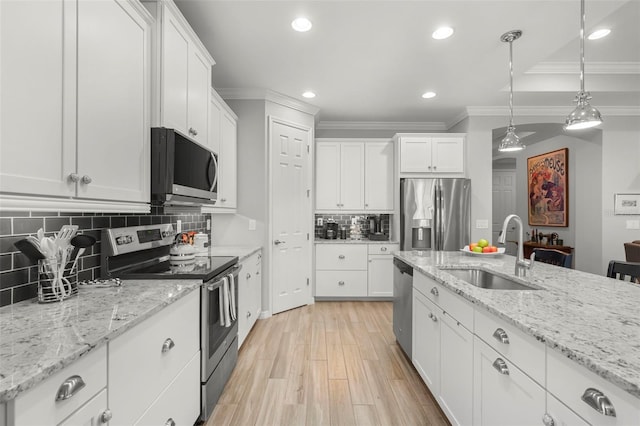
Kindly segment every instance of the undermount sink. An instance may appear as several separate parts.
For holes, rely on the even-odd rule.
[[[538,288],[532,287],[498,275],[479,269],[442,269],[442,271],[446,272],[468,283],[480,288],[496,290],[538,290]]]

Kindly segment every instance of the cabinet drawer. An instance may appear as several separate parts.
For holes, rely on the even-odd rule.
[[[199,378],[200,368],[200,353],[198,352],[192,358],[186,366],[171,383],[153,403],[140,419],[136,422],[136,426],[157,425],[165,425],[172,424],[170,420],[174,421],[176,425],[192,425],[197,419],[200,413],[200,382]]]
[[[547,390],[589,423],[606,426],[611,425],[640,425],[640,399],[633,396],[578,364],[570,360],[557,351],[547,348]],[[581,399],[583,395],[588,388],[596,389],[606,396],[615,410],[615,417],[601,414]]]
[[[545,372],[545,347],[543,343],[538,341],[533,337],[526,334],[512,325],[493,315],[481,308],[475,308],[475,334],[481,339],[502,355],[508,359],[540,384],[544,386]],[[503,339],[507,343],[502,343]]]
[[[387,254],[391,255],[391,253],[395,251],[399,251],[399,244],[368,244],[368,254]]]
[[[367,297],[367,271],[316,271],[316,296],[323,297]]]
[[[132,424],[142,415],[145,410],[176,376],[199,350],[199,291],[194,291],[187,295],[112,341],[109,345],[109,396],[110,408],[114,413],[118,413],[117,424]],[[167,350],[165,344],[170,338],[175,346]]]
[[[320,244],[316,246],[316,269],[321,270],[367,270],[367,245],[363,244],[342,244],[338,245],[328,244]]]
[[[474,330],[473,325],[473,320],[474,310],[472,304],[449,290],[439,283],[423,274],[414,270],[413,285],[416,289],[422,293],[450,316],[464,325],[469,330]]]
[[[49,424],[57,424],[88,401],[107,385],[107,347],[105,345],[92,351],[31,389],[18,396],[14,402],[15,426]],[[65,400],[55,401],[57,393],[63,383],[72,376],[79,376],[86,385],[78,390],[74,395]]]

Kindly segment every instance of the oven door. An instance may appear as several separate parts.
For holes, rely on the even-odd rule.
[[[222,358],[226,349],[237,334],[237,315],[238,291],[238,273],[240,269],[240,265],[235,265],[203,285],[201,292],[201,354],[202,360],[201,377],[202,383],[206,382]],[[225,317],[222,304],[224,300],[223,291],[224,277],[229,275],[234,275],[235,314],[236,319],[229,321],[228,325],[225,325]]]

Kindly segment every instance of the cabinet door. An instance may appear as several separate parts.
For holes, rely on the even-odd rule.
[[[88,198],[140,202],[149,202],[149,173],[150,169],[149,138],[149,68],[150,26],[129,3],[110,0],[95,2],[78,1],[78,16],[77,135],[78,175],[82,178],[78,184],[78,196]]]
[[[420,173],[431,172],[432,157],[431,150],[431,142],[430,138],[424,137],[402,137],[400,140],[400,173]]]
[[[498,425],[535,424],[541,424],[541,419],[545,412],[545,390],[513,364],[479,339],[475,337],[474,360],[474,424],[492,426]]]
[[[163,9],[163,20],[162,29],[163,33],[162,44],[162,74],[161,101],[162,109],[161,114],[163,127],[173,128],[188,136],[187,96],[188,88],[189,40],[180,23],[166,5]]]
[[[332,142],[318,142],[316,146],[316,210],[340,210],[340,144]]]
[[[545,417],[552,420],[554,426],[586,426],[590,424],[588,423],[554,397],[554,396],[547,392],[546,395],[546,412]]]
[[[249,328],[250,330],[259,317],[262,309],[261,305],[262,299],[262,252],[259,252],[256,256],[254,266],[255,273],[253,275],[253,280],[251,289],[252,289],[251,295],[252,321],[250,321],[251,326]]]
[[[365,177],[364,181],[365,195],[365,210],[383,211],[387,210],[392,211],[394,207],[394,203],[393,142],[376,142],[374,143],[365,143]]]
[[[251,263],[252,256],[242,261],[237,284],[238,286],[238,301],[237,305],[238,313],[238,346],[240,347],[243,343],[249,331],[249,320],[251,316],[251,292],[249,283],[252,278]]]
[[[432,138],[432,172],[437,173],[464,173],[464,138],[458,137],[452,137],[450,138]]]
[[[440,369],[441,373],[440,392],[438,399],[443,410],[452,424],[468,425],[472,423],[473,383],[473,334],[447,314],[439,315],[441,335],[441,358]]]
[[[207,145],[208,129],[208,116],[209,96],[211,83],[210,74],[211,66],[204,56],[191,44],[189,48],[188,77],[187,102],[187,110],[188,124],[187,135],[203,145]]]
[[[42,2],[24,1],[0,1],[0,61],[2,68],[0,79],[0,171],[0,191],[57,196],[75,196],[75,184],[67,178],[75,170],[75,30],[71,31],[75,22],[75,3],[60,0]]]
[[[440,330],[440,317],[437,307],[421,293],[414,289],[413,292],[413,318],[412,337],[413,341],[412,350],[412,361],[418,372],[434,396],[438,395],[440,391],[440,359],[441,355]]]
[[[221,146],[219,158],[219,197],[216,206],[226,208],[236,208],[237,204],[237,131],[236,119],[224,111],[221,120]]]
[[[107,390],[105,388],[71,416],[57,426],[95,426],[108,423],[102,421],[107,412]]]
[[[340,208],[346,210],[362,210],[364,207],[364,143],[341,143],[340,171]]]
[[[220,153],[221,147],[221,127],[222,111],[222,107],[214,96],[211,96],[211,99],[209,107],[209,124],[208,131],[209,135],[208,140],[208,145],[210,149],[217,153]]]
[[[368,296],[375,297],[393,297],[393,256],[387,255],[368,255]]]

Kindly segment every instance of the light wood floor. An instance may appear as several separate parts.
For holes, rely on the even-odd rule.
[[[279,314],[267,319],[258,321],[240,350],[238,363],[215,409],[205,426],[229,425],[448,425],[447,421],[419,376],[396,342],[392,329],[392,302],[318,302],[318,303]]]

